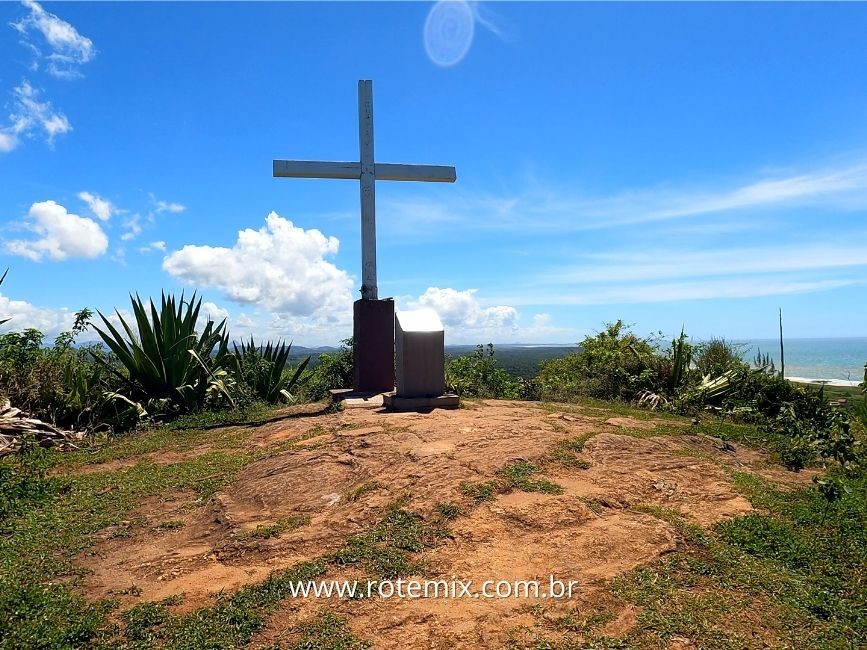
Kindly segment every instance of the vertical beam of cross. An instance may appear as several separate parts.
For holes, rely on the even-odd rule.
[[[373,115],[372,80],[359,80],[358,86],[360,173],[361,235],[362,257],[362,275],[361,298],[375,301],[378,297],[376,261],[375,192],[375,179]]]
[[[345,179],[360,179],[362,274],[361,299],[378,300],[375,213],[375,180],[441,182],[456,182],[455,168],[450,166],[381,163],[375,164],[374,148],[372,80],[359,80],[358,85],[359,142],[360,155],[359,162],[342,161],[338,162],[297,160],[273,160],[273,176],[278,177]]]

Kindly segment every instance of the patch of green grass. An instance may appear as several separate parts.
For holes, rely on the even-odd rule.
[[[499,493],[505,489],[502,483],[496,479],[477,483],[463,482],[460,487],[462,494],[471,498],[477,503],[479,503],[493,499]]]
[[[586,632],[597,628],[614,619],[612,612],[585,612],[577,608],[572,608],[565,615],[555,617],[550,621],[556,629],[562,631],[587,633]]]
[[[604,511],[608,506],[599,499],[593,498],[583,497],[579,497],[579,500],[583,502],[594,515],[601,516]]]
[[[387,579],[418,573],[424,568],[409,556],[432,546],[447,533],[443,528],[429,524],[418,515],[394,505],[377,525],[368,531],[350,538],[340,550],[323,558],[288,569],[274,572],[263,582],[244,587],[233,595],[220,595],[215,605],[180,615],[172,615],[158,607],[144,610],[136,622],[133,634],[153,639],[157,645],[180,650],[205,648],[220,650],[244,646],[264,625],[269,614],[274,611],[280,601],[289,596],[293,585],[322,577],[330,567],[361,566],[373,577]],[[297,626],[302,638],[290,648],[362,648],[364,643],[351,636],[344,622],[328,614],[322,614]]]
[[[671,525],[681,536],[690,540],[696,543],[705,544],[709,543],[709,537],[705,530],[700,526],[694,523],[678,511],[672,508],[648,504],[636,504],[631,509],[638,512],[643,512],[651,515]]]
[[[280,519],[270,524],[262,524],[258,525],[253,529],[239,536],[241,540],[262,539],[268,539],[277,537],[286,532],[296,529],[309,522],[309,517],[303,516],[289,516]]]
[[[314,618],[298,623],[295,628],[300,634],[300,638],[293,644],[286,646],[286,650],[363,650],[373,646],[369,641],[359,639],[352,634],[345,620],[326,610],[322,610]]]
[[[165,623],[170,617],[169,607],[181,603],[183,599],[179,596],[173,596],[160,601],[141,603],[131,608],[122,615],[124,623],[124,632],[126,639],[131,647],[148,647],[157,641],[156,629]]]
[[[201,446],[206,445],[215,450],[233,450],[242,448],[251,434],[250,430],[236,429],[218,429],[211,431],[201,430],[185,431],[181,433],[160,428],[123,435],[112,439],[102,446],[87,447],[77,452],[54,455],[53,461],[55,473],[74,472],[76,468],[86,465],[96,465],[113,461],[137,458],[148,454],[172,452],[179,453],[187,452]]]
[[[525,460],[518,460],[508,464],[498,471],[500,478],[476,483],[463,482],[460,487],[462,494],[471,498],[476,504],[491,500],[498,494],[506,493],[513,489],[517,489],[528,492],[539,492],[551,494],[562,494],[563,487],[544,478],[533,477],[542,470],[537,466]]]
[[[552,460],[566,467],[582,469],[587,469],[591,466],[588,461],[577,456],[582,451],[585,444],[595,433],[587,433],[579,436],[566,439],[559,441],[550,452],[550,456]]]
[[[548,412],[562,412],[580,414],[586,416],[608,418],[614,416],[625,416],[640,420],[682,420],[683,418],[675,414],[663,411],[653,411],[633,406],[621,401],[613,401],[603,400],[587,397],[578,397],[575,401],[568,404],[561,403],[541,402],[538,406]]]
[[[200,501],[204,501],[233,479],[238,471],[258,457],[252,453],[228,453],[211,451],[175,464],[157,464],[148,460],[118,471],[47,478],[51,497],[14,516],[0,519],[0,649],[30,647],[78,647],[102,638],[112,628],[107,615],[117,604],[110,601],[89,604],[73,589],[82,571],[72,560],[92,544],[92,534],[112,528],[117,535],[129,534],[134,511],[145,497],[184,490],[192,491]]]
[[[448,532],[444,528],[427,523],[418,514],[410,512],[398,507],[390,507],[382,521],[370,531],[351,537],[341,549],[329,556],[328,560],[338,566],[361,565],[374,577],[387,579],[423,572],[423,567],[409,557],[409,553],[415,553],[432,546]]]
[[[862,587],[867,564],[867,477],[846,478],[848,491],[840,501],[828,507],[816,489],[780,490],[760,478],[743,473],[734,473],[735,484],[762,510],[720,523],[711,531],[703,530],[672,510],[650,506],[636,508],[672,523],[683,541],[682,550],[652,565],[637,570],[615,581],[613,593],[642,609],[637,629],[626,638],[630,647],[654,647],[676,636],[687,637],[700,647],[715,648],[753,647],[759,638],[768,647],[855,648],[867,646],[867,591]]]
[[[158,531],[162,531],[175,530],[181,528],[185,525],[183,521],[179,520],[170,520],[158,523],[154,528]]]
[[[463,514],[459,506],[455,504],[441,502],[436,504],[436,510],[445,520],[452,520]]]
[[[526,492],[539,492],[551,494],[563,494],[563,487],[544,478],[534,478],[534,476],[541,471],[539,467],[527,461],[519,460],[506,465],[500,472],[506,481],[509,487],[513,487]]]
[[[381,485],[375,481],[369,481],[347,492],[343,497],[343,501],[348,502],[352,502],[356,501],[364,495],[377,490],[381,488]]]
[[[161,428],[168,431],[175,431],[196,430],[250,424],[260,422],[265,419],[279,407],[262,402],[256,402],[243,408],[220,410],[206,410],[181,416],[163,424]]]
[[[246,645],[255,633],[261,629],[265,623],[267,615],[273,611],[281,600],[291,593],[291,589],[296,583],[317,579],[326,572],[327,564],[321,560],[301,564],[287,570],[275,571],[264,582],[244,587],[234,594],[218,596],[217,604],[180,615],[165,617],[158,627],[151,627],[149,632],[157,641],[158,645],[176,650],[197,650],[204,648],[219,650],[236,648]]]

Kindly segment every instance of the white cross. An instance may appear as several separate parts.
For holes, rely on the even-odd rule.
[[[376,269],[375,210],[375,180],[447,182],[454,182],[456,178],[455,167],[445,166],[374,163],[374,151],[372,81],[360,80],[358,84],[360,162],[337,162],[282,160],[273,160],[273,177],[347,179],[360,179],[362,266],[362,299],[378,299]]]

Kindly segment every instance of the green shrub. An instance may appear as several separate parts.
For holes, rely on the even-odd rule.
[[[565,401],[580,396],[586,396],[604,399],[634,400],[643,391],[658,391],[660,386],[660,374],[663,362],[652,340],[635,336],[622,321],[607,324],[604,330],[593,336],[588,336],[579,344],[580,350],[563,358],[544,362],[537,378],[542,399]]]
[[[713,338],[702,343],[697,346],[693,355],[693,362],[695,370],[702,376],[716,377],[733,370],[745,370],[749,367],[743,360],[744,345],[730,342],[723,338]]]
[[[73,347],[76,337],[87,329],[92,312],[86,308],[76,313],[73,328],[58,335],[52,347],[43,347],[44,335],[37,330],[32,329],[0,335],[0,393],[14,405],[38,418],[65,427],[85,428],[91,426],[105,392],[116,389],[119,385],[91,357],[101,352],[96,345],[77,349]]]
[[[53,412],[61,401],[62,385],[62,368],[50,358],[48,353],[42,346],[44,336],[40,331],[31,328],[20,332],[9,332],[0,336],[0,392],[16,406],[36,415],[43,417]]]
[[[329,390],[339,388],[351,387],[354,382],[354,361],[353,342],[351,338],[342,341],[340,349],[334,354],[323,353],[319,357],[315,366],[306,370],[300,377],[298,382],[299,394],[308,401],[318,401],[329,397]]]
[[[494,346],[489,343],[486,348],[479,344],[473,354],[459,357],[448,360],[445,370],[446,384],[449,390],[461,396],[500,399],[515,399],[519,397],[519,384],[500,366],[495,357]]]

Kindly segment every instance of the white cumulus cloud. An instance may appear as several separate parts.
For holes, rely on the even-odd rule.
[[[49,341],[51,336],[56,336],[59,332],[70,329],[74,320],[74,313],[68,308],[56,308],[40,307],[25,301],[12,299],[0,293],[0,320],[10,318],[8,322],[0,326],[0,331],[21,331],[28,328],[34,328],[44,333]]]
[[[478,290],[470,289],[461,291],[450,288],[430,287],[413,303],[418,306],[430,308],[437,312],[445,325],[461,329],[514,329],[517,325],[519,314],[514,307],[503,305],[487,307],[482,307],[475,295]]]
[[[207,301],[202,303],[200,311],[200,317],[204,320],[210,319],[218,323],[223,320],[229,318],[229,312],[227,309],[220,307],[213,302]]]
[[[35,238],[9,241],[4,245],[7,252],[37,261],[47,258],[53,261],[60,261],[71,258],[94,258],[104,254],[108,247],[108,238],[98,223],[89,218],[69,213],[65,207],[51,200],[33,203],[22,226],[34,234]]]
[[[191,244],[169,254],[163,261],[163,269],[174,277],[200,288],[216,288],[229,299],[239,303],[258,305],[286,318],[303,317],[329,320],[340,319],[351,312],[353,279],[325,258],[337,254],[339,243],[335,237],[326,237],[317,229],[306,230],[271,211],[263,228],[240,230],[236,243],[230,248]]]
[[[38,67],[38,60],[45,58],[47,62],[47,69],[50,74],[62,78],[74,78],[80,75],[79,66],[88,62],[95,56],[96,50],[92,41],[78,32],[76,28],[56,15],[46,11],[36,0],[23,0],[22,4],[29,10],[29,14],[10,25],[21,34],[24,44],[33,52],[37,59],[33,67]],[[45,46],[49,49],[46,53],[42,51]]]

